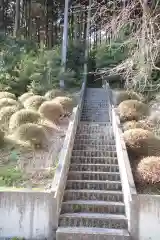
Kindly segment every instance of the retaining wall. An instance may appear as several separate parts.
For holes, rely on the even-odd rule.
[[[133,240],[159,240],[160,238],[160,196],[158,195],[147,195],[139,194],[134,196],[133,196],[131,220],[132,226],[131,235]]]
[[[112,103],[113,102],[112,91],[107,83],[103,85],[105,89],[108,89],[108,95],[111,103],[110,108],[110,119],[112,122],[114,135],[115,137],[117,154],[120,172],[122,184],[122,188],[124,195],[124,200],[126,211],[126,215],[128,219],[128,229],[130,233],[132,240],[160,240],[160,195],[150,195],[138,194],[136,190],[131,169],[127,151],[122,135],[123,135],[120,125],[120,121],[115,111],[114,107]]]
[[[11,238],[16,237],[28,239],[51,239],[52,236],[53,222],[52,220],[54,216],[53,207],[52,200],[53,202],[53,195],[50,193],[37,191],[13,190],[14,189],[6,190],[5,189],[0,191],[0,238]]]
[[[59,162],[55,174],[51,190],[47,192],[39,189],[35,190],[22,189],[22,190],[17,189],[1,188],[0,191],[0,239],[6,238],[21,237],[31,240],[32,239],[44,239],[53,240],[58,224],[58,220],[62,197],[63,197],[63,193],[67,176],[67,171],[73,146],[74,138],[79,118],[79,107],[74,108],[72,118],[69,125],[61,152],[60,151]]]
[[[122,132],[120,127],[120,123],[119,119],[116,114],[113,106],[111,104],[111,117],[115,139],[116,145],[117,156],[119,167],[122,184],[122,188],[124,196],[124,200],[126,212],[126,214],[128,221],[128,229],[130,233],[132,230],[132,211],[131,213],[133,201],[133,197],[137,195],[136,188],[134,182],[132,173],[129,160],[128,155],[124,141],[122,137]]]
[[[116,114],[114,109],[112,106],[112,116],[111,114],[112,119],[113,129],[115,137],[117,154],[122,183],[122,188],[124,195],[124,199],[126,210],[126,215],[128,219],[128,229],[130,233],[133,240],[160,240],[160,195],[148,195],[138,194],[136,190],[131,169],[129,160],[128,155],[124,141],[122,137],[122,131],[120,127],[120,123],[119,119]]]
[[[72,150],[76,131],[83,104],[83,98],[85,90],[86,82],[85,80],[82,86],[79,105],[73,109],[72,119],[71,120],[64,140],[63,147],[60,153],[59,158],[59,162],[55,174],[53,181],[51,190],[47,192],[42,189],[37,189],[27,190],[29,189],[0,188],[0,239],[17,237],[20,238],[24,238],[30,240],[38,239],[40,240],[45,239],[50,240],[55,238],[55,233],[58,226],[58,221],[62,199],[66,181],[68,168],[70,163],[70,158]]]

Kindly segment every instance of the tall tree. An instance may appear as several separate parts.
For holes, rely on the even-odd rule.
[[[16,38],[19,34],[20,26],[20,1],[22,0],[16,0],[16,6],[15,21],[14,35]]]
[[[0,31],[4,31],[4,0],[0,0]]]

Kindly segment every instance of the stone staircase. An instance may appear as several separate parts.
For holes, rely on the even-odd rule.
[[[128,232],[128,222],[125,213],[125,206],[123,200],[123,195],[116,150],[115,142],[109,115],[108,98],[105,89],[87,88],[85,95],[84,104],[81,116],[81,120],[78,126],[71,158],[71,162],[63,200],[59,220],[59,226],[56,235],[56,240],[125,240],[129,240],[130,236]]]

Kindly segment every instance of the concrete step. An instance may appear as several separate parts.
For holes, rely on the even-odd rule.
[[[69,171],[68,176],[68,180],[93,180],[104,181],[108,180],[113,181],[120,181],[120,174],[116,172],[98,172],[82,171]]]
[[[77,134],[82,134],[80,133],[87,134],[94,134],[92,133],[96,134],[94,133],[101,134],[105,135],[107,131],[108,132],[109,131],[109,127],[107,126],[108,127],[103,127],[103,130],[102,128],[96,129],[88,128],[90,129],[84,129],[78,128],[77,130]]]
[[[71,240],[69,239],[76,240],[130,240],[131,238],[127,230],[125,229],[111,229],[103,228],[77,227],[70,228],[70,227],[67,228],[59,227],[56,233],[56,239],[59,240]]]
[[[84,98],[84,105],[86,105],[93,106],[91,105],[95,106],[98,105],[104,107],[109,105],[107,98],[102,96],[100,100],[99,97],[99,96],[88,95],[88,96]]]
[[[95,101],[106,101],[107,100],[107,96],[105,91],[103,90],[104,91],[99,91],[96,87],[96,91],[92,92],[94,91],[86,91],[86,93],[84,99],[90,100],[88,99],[90,98]]]
[[[122,186],[120,181],[109,181],[105,180],[107,181],[86,180],[67,180],[66,189],[74,189],[76,190],[81,189],[98,190],[122,190]]]
[[[94,107],[90,105],[88,106],[84,105],[84,106],[81,113],[83,116],[83,114],[87,115],[86,114],[88,115],[93,113],[95,116],[100,114],[104,114],[108,115],[109,113],[109,107],[103,107],[105,108],[98,106],[98,105]],[[107,122],[110,120],[106,121]],[[101,122],[100,120],[99,122]]]
[[[107,122],[105,121],[110,119],[109,116],[102,116],[102,114],[99,118],[99,116],[95,117],[97,116],[92,117],[94,116],[83,116],[79,119],[82,121],[86,121],[97,122],[101,121],[102,122]]]
[[[76,200],[89,200],[106,201],[123,202],[123,195],[122,191],[116,191],[94,190],[88,190],[82,189],[84,190],[75,190],[71,189],[73,190],[65,190],[64,197],[63,201]]]
[[[73,150],[72,153],[72,157],[78,156],[85,157],[95,157],[99,158],[104,157],[117,157],[117,152],[115,151],[102,151],[104,152],[100,151],[93,151],[77,150]]]
[[[96,115],[99,116],[97,115],[102,114],[104,115],[102,116],[107,115],[109,114],[109,110],[105,108],[99,108],[99,106],[98,106],[94,108],[92,107],[93,108],[89,107],[87,109],[87,107],[82,109],[82,113],[80,114],[84,115],[82,114],[90,116],[88,115],[93,113],[96,117]]]
[[[112,133],[106,133],[106,135],[96,134],[98,133],[94,134],[83,134],[83,132],[80,134],[76,134],[75,139],[76,140],[85,140],[96,141],[94,140],[99,141],[112,141],[114,140],[115,142],[114,134]]]
[[[87,94],[92,93],[92,94],[95,93],[103,93],[104,91],[106,97],[107,91],[103,88],[96,88],[90,87],[88,88],[87,86],[86,90],[86,94],[89,93]]]
[[[121,214],[125,214],[125,210],[124,203],[122,202],[112,202],[106,201],[88,200],[74,200],[70,201],[64,202],[62,204],[61,210],[61,214],[68,213],[83,213],[81,212],[90,213],[104,213]]]
[[[81,115],[85,114],[83,115],[88,115],[89,117],[89,114],[94,114],[94,116],[99,116],[97,115],[102,114],[102,116],[107,115],[109,115],[109,109],[107,108],[103,108],[98,106],[94,107],[94,108],[90,106],[86,107],[84,105],[84,108],[82,110]],[[106,120],[106,122],[109,122],[109,120]],[[99,122],[101,122],[100,120]]]
[[[108,105],[108,100],[105,95],[106,94],[100,93],[101,94],[101,98],[100,99],[98,94],[91,94],[89,93],[85,95],[84,100],[85,103],[107,103]]]
[[[127,229],[127,225],[128,226],[126,217],[124,215],[108,214],[90,213],[68,213],[66,214],[61,214],[59,220],[59,226],[64,227],[92,227],[101,228],[120,229]]]
[[[93,157],[89,156],[91,157],[77,156],[72,156],[71,161],[71,163],[87,164],[118,164],[118,162],[117,157]]]
[[[104,102],[100,102],[94,101],[91,99],[89,101],[85,101],[83,106],[83,110],[95,110],[95,112],[97,111],[101,111],[103,110],[104,112],[108,112],[107,111],[110,107],[108,103],[106,103],[108,102],[104,100]]]
[[[89,101],[85,101],[83,106],[83,110],[88,110],[86,109],[91,110],[95,110],[95,112],[97,111],[101,111],[103,110],[104,112],[108,112],[107,111],[110,107],[107,101],[104,100],[104,102],[97,101],[93,101],[91,98]]]
[[[95,171],[100,172],[119,172],[119,167],[117,163],[117,165],[115,164],[110,165],[112,164],[82,164],[84,165],[80,164],[71,164],[70,167],[70,171],[86,171],[97,172]]]
[[[89,101],[84,101],[83,109],[85,110],[88,109],[102,110],[103,108],[104,111],[108,110],[110,106],[109,106],[108,102],[104,100],[104,102],[99,102],[91,100]]]
[[[109,125],[110,127],[112,123],[111,122],[105,123],[100,123],[102,122],[96,123],[83,122],[79,122],[78,129],[80,130],[93,129],[97,129],[95,130],[100,129],[102,129],[107,126]]]
[[[116,151],[116,146],[114,145],[95,145],[91,146],[93,145],[81,144],[74,144],[73,149],[74,150],[93,151],[104,151],[102,152],[107,151]]]
[[[108,104],[108,100],[106,95],[104,94],[107,94],[103,92],[95,93],[97,92],[93,93],[86,92],[86,94],[84,98],[84,100],[86,103],[90,102],[91,103],[95,102],[96,103],[105,103],[107,102]]]
[[[108,100],[107,102],[106,98],[100,100],[96,99],[93,99],[93,97],[87,96],[87,98],[84,98],[84,107],[85,105],[89,106],[93,106],[93,107],[98,105],[98,106],[106,108],[104,107],[107,107],[109,105]]]
[[[90,112],[88,111],[93,112],[94,110],[94,113],[100,112],[109,113],[109,108],[110,106],[108,104],[104,103],[105,104],[99,103],[85,103],[83,106],[83,107],[82,111],[85,112]]]
[[[97,104],[107,104],[108,106],[108,100],[105,95],[104,96],[102,92],[101,97],[100,99],[100,96],[97,94],[86,94],[88,95],[84,97],[84,103],[87,104],[93,104],[95,106]]]
[[[89,96],[88,94],[87,98],[84,98],[84,106],[87,106],[85,105],[90,106],[96,107],[95,106],[105,107],[103,108],[108,107],[109,104],[107,99],[105,97],[100,99],[97,99],[100,97],[95,96],[97,97],[93,96]]]
[[[78,138],[78,134],[76,138],[75,137],[75,141],[74,144],[76,145],[80,145],[78,144],[83,145],[87,145],[91,146],[102,145],[100,146],[107,145],[115,145],[115,140],[113,139],[114,140],[106,138],[104,141],[104,139],[100,140],[102,139],[98,140],[100,139],[88,139]]]

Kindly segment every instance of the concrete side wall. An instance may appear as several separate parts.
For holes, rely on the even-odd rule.
[[[16,237],[28,239],[51,239],[53,228],[52,224],[54,216],[54,214],[52,206],[53,196],[51,193],[41,192],[9,192],[0,192],[0,238],[11,238]]]
[[[58,221],[60,213],[63,196],[69,169],[70,164],[70,160],[72,152],[75,136],[81,113],[83,106],[83,101],[86,85],[86,74],[84,74],[84,81],[82,85],[79,104],[75,109],[74,107],[72,118],[68,128],[68,130],[64,141],[63,148],[61,152],[59,157],[59,161],[55,174],[52,185],[52,190],[51,190],[54,194],[54,201],[53,205],[55,216],[54,221],[53,219],[54,233],[55,233],[58,227]],[[54,237],[55,239],[55,234]]]
[[[55,232],[58,226],[58,221],[61,208],[61,205],[62,201],[67,178],[70,164],[70,160],[73,147],[74,141],[75,136],[77,127],[79,121],[80,111],[77,106],[75,109],[72,121],[70,123],[66,137],[64,143],[63,148],[60,155],[59,161],[55,174],[53,181],[52,187],[52,191],[55,193],[54,196],[54,208],[55,216],[57,216],[53,219],[54,231]]]
[[[116,148],[118,160],[119,167],[122,184],[122,188],[124,196],[124,199],[126,214],[128,221],[128,228],[130,232],[131,230],[132,225],[131,222],[131,216],[132,196],[135,195],[136,195],[136,190],[134,182],[132,173],[128,156],[126,148],[124,141],[122,137],[122,132],[119,126],[119,119],[116,115],[114,108],[112,106],[111,111],[111,116],[113,127],[114,134],[116,143]]]
[[[132,209],[132,218],[131,220],[132,224],[132,228],[131,235],[133,240],[159,240],[160,238],[160,196],[158,195],[144,195],[138,194],[140,195],[134,196],[134,197]]]

